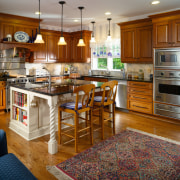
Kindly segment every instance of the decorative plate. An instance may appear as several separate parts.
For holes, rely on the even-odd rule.
[[[29,40],[29,36],[26,32],[20,31],[16,32],[14,35],[14,39],[18,42],[28,42]]]

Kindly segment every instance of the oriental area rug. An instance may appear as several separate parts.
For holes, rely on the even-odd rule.
[[[123,180],[127,179],[134,180],[138,179],[153,180],[180,180],[180,142],[175,141],[137,130],[131,129],[129,128],[124,131],[110,138],[99,143],[88,149],[65,161],[54,166],[47,166],[47,170],[54,175],[57,179],[64,180],[73,180],[71,179],[80,180]]]

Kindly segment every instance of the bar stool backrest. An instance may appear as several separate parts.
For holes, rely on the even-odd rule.
[[[92,107],[93,105],[94,98],[95,86],[94,84],[86,84],[88,85],[83,85],[76,88],[75,88],[73,93],[76,93],[76,101],[75,110],[79,109],[78,108],[78,103],[80,100],[80,95],[82,98],[81,102],[82,104],[82,109],[88,107]]]
[[[104,105],[112,104],[114,101],[115,103],[115,101],[117,90],[118,81],[114,80],[113,81],[109,81],[104,83],[104,84],[101,85],[101,89],[103,89],[103,92],[101,104]]]

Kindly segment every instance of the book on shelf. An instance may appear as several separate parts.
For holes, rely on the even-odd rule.
[[[21,107],[27,107],[27,94],[22,93],[14,91],[14,104],[15,104]]]
[[[14,119],[22,123],[27,126],[27,111],[24,110],[20,108],[13,106],[12,110],[13,108],[13,115],[12,113],[13,119]]]

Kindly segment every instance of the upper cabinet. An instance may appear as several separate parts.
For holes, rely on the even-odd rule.
[[[35,50],[37,46],[31,43],[20,43],[15,41],[14,38],[14,34],[18,31],[23,31],[27,33],[28,35],[32,36],[32,32],[34,32],[34,36],[37,28],[38,28],[38,21],[37,19],[21,17],[19,16],[9,15],[1,13],[0,14],[0,39],[2,43],[3,38],[7,37],[7,36],[9,33],[12,37],[12,42],[5,42],[0,44],[0,49],[6,49],[16,47],[21,47],[28,48],[34,51]]]
[[[39,23],[39,19],[28,18],[0,13],[0,49],[6,49],[16,47],[21,47],[28,48],[33,51],[33,52],[28,61],[38,63],[65,63],[69,62],[74,63],[78,62],[83,63],[90,62],[90,58],[91,54],[90,51],[90,47],[91,31],[83,30],[82,33],[86,46],[84,47],[77,47],[77,45],[81,35],[81,31],[75,32],[63,32],[63,35],[68,45],[62,46],[58,46],[57,44],[59,40],[61,33],[60,31],[56,31],[41,29],[41,33],[45,42],[44,44],[24,43],[16,42],[14,38],[12,40],[12,42],[3,42],[3,38],[5,38],[9,33],[13,37],[17,31],[22,31],[26,32],[30,36],[32,36],[32,31],[34,36],[37,28],[38,30]]]
[[[166,13],[158,14],[150,16],[151,19],[152,17],[153,27],[153,47],[157,48],[162,47],[175,47],[180,46],[180,10],[176,11]]]
[[[152,56],[152,23],[150,18],[148,18],[146,19],[138,20],[129,22],[119,23],[118,25],[120,26],[121,30],[121,61],[124,63],[153,63]]]
[[[63,35],[67,44],[68,45],[59,46],[57,45],[61,34],[59,31],[43,30],[45,29],[41,30],[41,33],[45,42],[45,44],[39,46],[38,50],[34,53],[34,62],[43,63],[41,62],[52,63],[65,63],[69,62],[73,63],[77,62],[81,63],[90,62],[90,54],[91,56],[90,49],[90,45],[91,31],[83,31],[83,38],[85,42],[86,46],[84,47],[78,47],[77,45],[80,38],[81,31],[69,33],[64,32]]]
[[[84,42],[86,46],[82,47],[78,47],[77,45],[81,36],[81,31],[76,32],[72,32],[72,54],[71,58],[72,62],[75,62],[86,63],[90,62],[91,54],[90,47],[91,31],[84,30],[83,32],[82,30],[82,35]]]

